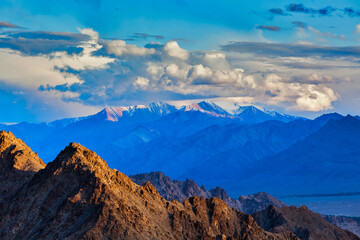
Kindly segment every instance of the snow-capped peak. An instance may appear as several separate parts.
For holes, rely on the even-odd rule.
[[[221,116],[225,116],[230,115],[228,112],[213,102],[209,101],[201,101],[203,102],[195,103],[191,104],[183,107],[184,111],[199,111],[207,113],[213,115]]]
[[[125,117],[133,117],[141,118],[144,120],[149,119],[149,120],[169,114],[179,110],[174,106],[166,103],[158,102],[153,102],[152,104],[146,105],[121,106],[117,107],[107,107],[97,114],[97,116],[101,116],[104,120],[116,122]]]
[[[264,109],[259,108],[261,107],[256,107],[252,105],[248,105],[250,106],[240,106],[236,109],[234,110],[233,114],[236,115],[243,114],[241,113],[248,112],[253,112],[251,113],[261,112],[265,113]]]

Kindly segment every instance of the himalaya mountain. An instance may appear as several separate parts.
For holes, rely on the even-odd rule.
[[[336,239],[345,233],[328,223],[329,222],[342,229],[350,231],[360,237],[360,217],[355,217],[335,216],[315,214],[304,206],[297,208],[292,206],[288,206],[278,199],[264,192],[257,193],[246,196],[241,196],[237,199],[231,198],[223,188],[217,187],[214,189],[207,190],[204,186],[200,186],[191,179],[187,179],[184,181],[176,180],[172,180],[161,172],[153,172],[129,176],[134,182],[140,185],[149,182],[154,185],[160,195],[169,201],[176,199],[180,202],[184,202],[186,198],[197,196],[208,198],[216,197],[221,199],[226,202],[228,206],[254,216],[257,223],[272,231],[282,231],[286,230],[294,232],[302,239]],[[341,237],[346,239],[346,236]]]
[[[12,134],[1,131],[0,136],[0,162],[2,172],[0,182],[2,193],[0,200],[0,239],[7,239],[215,239],[290,239],[298,239],[294,234],[287,231],[273,234],[265,231],[257,225],[252,217],[241,212],[228,207],[223,201],[217,198],[206,199],[199,197],[188,198],[182,203],[175,201],[170,202],[161,197],[153,186],[148,182],[140,186],[132,182],[127,176],[116,170],[109,168],[105,161],[90,150],[76,143],[70,143],[55,159],[46,166],[30,148]]]
[[[154,171],[160,171],[174,179],[182,180],[190,178],[210,189],[219,186],[224,187],[231,197],[262,191],[277,195],[324,193],[335,193],[345,191],[355,191],[360,188],[358,155],[360,148],[350,146],[358,146],[360,140],[357,136],[359,119],[335,114],[327,114],[313,120],[298,118],[250,106],[240,107],[231,113],[210,102],[201,102],[190,106],[177,107],[164,103],[156,103],[127,107],[107,108],[94,115],[81,118],[60,120],[50,123],[33,124],[23,123],[12,125],[0,125],[1,129],[13,132],[25,141],[47,162],[55,158],[56,154],[70,142],[78,142],[85,146],[94,150],[114,168],[120,169],[127,174],[135,174]],[[338,147],[336,142],[322,141],[322,138],[336,139],[340,137],[349,145]],[[341,130],[348,125],[344,119],[352,118],[353,126],[347,131]],[[319,151],[324,151],[331,146],[333,154],[319,155]],[[333,179],[339,183],[329,185],[327,176],[337,176]],[[320,140],[324,143],[318,146],[310,143]],[[322,157],[327,157],[318,164],[311,164]],[[307,156],[300,160],[301,155]]]
[[[108,167],[107,163],[94,152],[77,143],[71,143],[51,162],[46,165],[26,144],[9,132],[0,131],[0,154],[1,174],[0,183],[2,192],[0,200],[0,239],[214,239],[266,239],[270,240],[325,239],[360,239],[350,232],[339,228],[322,219],[319,215],[303,208],[286,207],[278,208],[272,206],[251,216],[229,207],[225,202],[216,197],[206,199],[198,196],[187,198],[181,203],[175,200],[167,202],[149,181],[140,186],[136,184],[124,174]],[[259,227],[255,219],[264,228]]]
[[[162,197],[163,196],[166,200],[170,201],[175,199],[180,202],[184,202],[187,197],[199,196],[205,198],[209,198],[216,197],[221,199],[227,203],[231,207],[245,213],[250,214],[263,210],[270,205],[273,205],[277,207],[282,207],[287,206],[283,202],[264,192],[252,194],[247,196],[241,196],[237,199],[231,198],[223,188],[217,187],[213,189],[207,190],[204,186],[200,186],[191,179],[187,179],[184,181],[176,180],[172,180],[161,172],[153,172],[149,173],[146,173],[128,176],[135,182],[140,185],[149,182],[154,185],[154,186]]]

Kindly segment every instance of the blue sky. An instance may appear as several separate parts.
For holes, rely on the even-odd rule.
[[[323,113],[336,111],[345,114],[360,114],[360,87],[359,76],[360,4],[356,1],[217,1],[183,0],[127,1],[76,0],[52,1],[3,0],[0,4],[0,92],[0,104],[9,114],[0,116],[0,122],[39,121],[49,121],[59,118],[91,114],[105,106],[148,103],[154,101],[196,101],[200,99],[208,99],[259,105],[292,114],[313,117]]]

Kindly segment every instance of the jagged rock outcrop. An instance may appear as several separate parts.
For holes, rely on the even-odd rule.
[[[167,176],[161,172],[152,172],[129,176],[136,183],[140,185],[148,181],[154,185],[158,191],[165,199],[170,201],[174,199],[183,202],[187,197],[198,196],[205,198],[217,197],[225,201],[228,206],[248,214],[252,214],[256,212],[261,211],[272,205],[278,208],[286,207],[287,205],[281,201],[267,193],[261,192],[245,196],[240,196],[238,200],[230,197],[223,188],[219,187],[207,191],[204,186],[199,187],[193,180],[187,179],[186,181],[172,180]],[[324,215],[323,218],[341,229],[350,231],[360,237],[360,218],[354,218],[342,216],[330,216]]]
[[[162,172],[153,172],[149,173],[146,173],[128,176],[136,183],[141,185],[148,181],[153,184],[161,196],[170,201],[174,199],[180,202],[184,202],[186,198],[194,196],[199,196],[205,198],[210,198],[211,195],[203,186],[201,187],[192,180],[188,179],[186,181],[172,180]]]
[[[192,180],[188,179],[186,181],[172,180],[162,172],[152,172],[129,176],[136,183],[140,185],[148,181],[154,185],[158,191],[165,199],[170,201],[174,199],[183,202],[187,197],[198,196],[205,198],[217,197],[223,200],[231,207],[246,213],[251,214],[263,210],[270,205],[273,205],[277,207],[282,207],[287,206],[283,202],[266,193],[262,192],[245,196],[240,196],[238,200],[230,197],[223,188],[219,187],[207,191],[204,186],[199,187],[199,185]]]
[[[21,186],[27,181],[38,171],[46,166],[44,162],[39,158],[37,154],[32,151],[22,140],[18,139],[10,132],[1,131],[0,134],[0,197],[0,203],[5,198],[12,194]]]
[[[258,192],[260,193],[253,194],[246,196],[241,196],[239,197],[239,201],[242,207],[242,209],[246,209],[246,213],[250,214],[254,213],[258,211],[261,211],[265,209],[269,206],[272,205],[280,208],[281,207],[285,207],[286,205],[285,203],[267,193],[263,192]]]
[[[175,200],[170,202],[161,197],[152,184],[148,182],[140,186],[132,182],[130,178],[116,170],[109,168],[106,162],[99,157],[96,153],[76,143],[72,143],[59,154],[55,160],[39,171],[21,185],[15,194],[8,196],[0,206],[0,239],[7,239],[298,239],[294,234],[287,232],[273,234],[265,231],[259,227],[251,216],[228,207],[225,202],[217,198],[206,199],[199,197],[192,197],[185,200],[183,204]],[[43,166],[41,163],[37,170]]]
[[[360,238],[348,231],[339,228],[323,219],[321,215],[310,211],[307,207],[303,206],[297,208],[293,206],[278,208],[271,205],[264,210],[257,212],[252,215],[259,225],[266,230],[274,233],[286,231],[290,231],[296,234],[300,239],[305,240],[356,240]]]

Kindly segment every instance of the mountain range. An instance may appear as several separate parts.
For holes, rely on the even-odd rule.
[[[20,140],[15,138],[11,133],[0,132],[1,164],[7,168],[2,168],[4,178],[9,173],[18,177],[12,179],[6,178],[1,179],[1,186],[9,184],[13,187],[3,190],[0,201],[0,239],[229,239],[297,239],[296,235],[285,231],[279,234],[274,234],[265,231],[258,226],[251,216],[230,208],[221,200],[217,198],[206,199],[199,197],[188,198],[182,203],[175,201],[170,202],[161,197],[153,186],[148,182],[140,186],[134,183],[125,175],[116,170],[110,169],[104,160],[88,149],[76,143],[71,143],[57,156],[55,160],[46,165]]]
[[[278,208],[271,205],[264,210],[254,213],[253,217],[230,207],[222,200],[216,197],[206,199],[198,196],[187,198],[181,203],[176,200],[168,201],[161,196],[149,181],[139,186],[123,173],[108,167],[107,163],[94,152],[77,143],[71,143],[60,152],[55,159],[46,165],[26,144],[9,132],[0,131],[1,192],[0,205],[0,239],[215,239],[289,239],[293,240],[300,239],[308,240],[313,239],[359,239],[355,234],[341,229],[322,219],[320,215],[314,213],[305,208],[286,207]]]
[[[282,207],[287,206],[283,202],[264,192],[257,193],[246,196],[241,196],[237,199],[229,197],[229,196],[225,190],[219,186],[213,189],[207,190],[204,186],[200,186],[191,179],[186,179],[185,181],[177,180],[171,180],[170,177],[166,176],[161,172],[153,172],[149,173],[146,173],[128,176],[135,182],[140,185],[149,182],[154,185],[158,192],[162,196],[168,201],[175,200],[182,202],[187,198],[195,196],[199,196],[205,198],[209,198],[216,197],[221,199],[226,202],[228,206],[248,214],[252,214],[258,211],[263,210],[270,205],[273,205],[277,207]]]
[[[161,196],[170,201],[175,199],[182,203],[187,197],[200,196],[206,198],[216,197],[222,199],[228,206],[254,216],[256,221],[266,229],[278,232],[278,228],[282,229],[286,229],[295,233],[302,239],[317,239],[321,238],[328,239],[337,239],[335,235],[329,234],[325,237],[320,229],[326,229],[327,233],[337,232],[337,229],[327,223],[327,221],[342,229],[350,231],[360,237],[360,218],[356,217],[325,215],[321,215],[313,213],[307,208],[303,206],[299,208],[288,206],[286,204],[265,192],[261,192],[245,196],[241,196],[237,199],[231,198],[223,188],[217,187],[213,189],[207,190],[204,186],[200,186],[191,179],[187,179],[184,181],[176,180],[172,180],[161,172],[153,172],[129,176],[134,182],[140,185],[149,182],[154,185]],[[294,221],[297,219],[302,219],[302,221]],[[270,221],[272,225],[269,225]]]
[[[356,191],[360,187],[359,162],[359,122],[358,117],[344,116],[336,113],[323,115],[313,120],[295,117],[252,106],[238,106],[234,111],[228,111],[211,102],[205,101],[180,107],[158,102],[147,105],[106,108],[94,115],[78,118],[58,120],[50,123],[33,124],[24,122],[12,125],[0,125],[0,129],[11,131],[25,141],[46,162],[51,161],[70,142],[78,142],[85,146],[94,150],[114,168],[120,169],[125,173],[131,175],[155,171],[160,171],[174,179],[184,180],[190,178],[210,189],[221,185],[233,197],[261,191],[276,195],[327,193],[348,192]],[[328,148],[332,149],[326,154]]]

